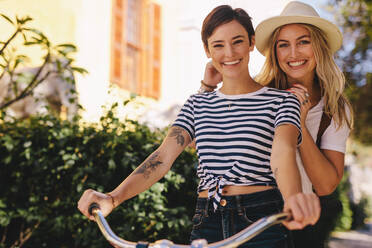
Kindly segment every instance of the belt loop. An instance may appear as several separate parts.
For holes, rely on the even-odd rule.
[[[235,197],[237,206],[238,215],[242,216],[243,214],[243,210],[241,206],[241,197],[240,195],[236,195]]]
[[[208,211],[210,198],[207,198],[206,201],[205,208],[204,212],[205,210],[205,217],[208,217]]]

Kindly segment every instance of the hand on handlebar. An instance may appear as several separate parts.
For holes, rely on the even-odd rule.
[[[89,189],[83,193],[83,194],[78,202],[78,208],[83,215],[84,215],[91,220],[95,220],[93,216],[89,214],[89,207],[92,203],[96,203],[98,204],[103,215],[106,216],[111,213],[114,207],[112,200],[112,199],[109,195]]]
[[[283,222],[286,227],[291,230],[297,229],[301,229],[310,224],[313,225],[316,223],[319,218],[321,209],[320,207],[319,198],[313,193],[309,193],[307,194],[303,193],[299,193],[289,197],[286,201],[284,205],[284,211],[286,212],[290,211],[292,214],[292,220]]]

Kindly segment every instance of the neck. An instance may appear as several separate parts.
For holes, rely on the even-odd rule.
[[[245,76],[240,76],[237,78],[231,78],[223,77],[223,84],[220,90],[223,94],[228,95],[233,95],[244,94],[254,92],[262,88],[263,86],[254,81],[252,77],[249,74]]]

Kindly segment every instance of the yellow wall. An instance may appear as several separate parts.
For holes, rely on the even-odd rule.
[[[81,0],[0,0],[0,12],[13,20],[15,19],[15,15],[22,17],[28,15],[34,19],[29,24],[30,27],[35,28],[43,32],[52,44],[71,43],[75,44],[76,40],[75,34],[76,32],[76,24],[81,3]],[[14,32],[14,28],[2,18],[0,20],[0,39],[3,41],[8,38]],[[24,50],[32,59],[32,64],[36,64],[39,63],[38,58],[40,58],[40,51],[35,49]]]

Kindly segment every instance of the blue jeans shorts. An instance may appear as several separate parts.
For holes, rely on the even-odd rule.
[[[220,205],[214,212],[212,202],[206,198],[198,198],[197,200],[195,213],[192,220],[193,224],[193,228],[191,234],[190,241],[197,239],[206,239],[209,244],[215,242],[225,239],[239,232],[261,218],[270,215],[281,212],[283,207],[283,202],[282,197],[278,189],[272,189],[264,191],[241,195],[231,196],[223,196],[223,199],[227,201],[225,206]],[[291,240],[289,240],[288,230],[283,225],[276,225],[267,229],[252,239],[238,247],[263,248],[284,248],[291,247]]]

